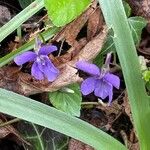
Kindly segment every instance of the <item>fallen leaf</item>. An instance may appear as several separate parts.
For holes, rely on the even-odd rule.
[[[68,150],[94,150],[92,147],[81,142],[72,138],[69,142],[69,145]]]
[[[88,7],[88,9],[83,13],[75,20],[68,25],[62,29],[62,31],[57,34],[53,40],[58,42],[64,39],[66,39],[66,42],[68,42],[68,44],[74,46],[75,41],[76,43],[76,38],[78,34],[88,20],[90,16],[90,14],[91,14],[95,11],[96,7],[95,3],[97,2],[95,1],[94,1],[91,6],[92,7]]]
[[[74,59],[74,61],[84,60],[87,61],[91,61],[99,54],[104,43],[107,36],[108,31],[106,27],[107,26],[103,26],[103,28],[102,32],[101,32],[89,42],[87,43],[79,53]]]
[[[138,51],[143,54],[145,55],[149,55],[150,57],[150,46],[149,45],[150,39],[149,34],[146,38],[142,39],[142,40],[138,48]]]
[[[14,141],[18,143],[19,144],[24,143],[28,145],[30,145],[27,141],[23,139],[23,138],[17,130],[11,125],[5,125],[7,126],[0,127],[0,139],[6,138],[7,136],[11,135],[9,138]],[[5,116],[1,115],[0,115],[0,124],[2,124],[8,121],[6,119]]]
[[[148,0],[128,0],[128,2],[130,5],[135,15],[144,17],[145,18],[150,22],[150,1]]]
[[[7,23],[11,18],[11,14],[8,8],[4,6],[0,5],[0,27]]]
[[[127,143],[129,150],[139,150],[140,149],[139,146],[139,142],[138,141],[135,133],[136,133],[134,128],[133,128],[130,134],[130,136],[128,140],[127,139]],[[126,114],[129,116],[130,120],[132,123],[133,125],[133,118],[131,113],[131,109],[129,104],[127,92],[125,92],[124,103],[123,104]]]
[[[104,23],[104,21],[102,13],[99,7],[97,7],[94,13],[91,14],[88,21],[87,30],[87,38],[89,42],[97,33],[99,33]]]
[[[127,92],[125,92],[124,102],[123,105],[125,109],[126,114],[129,116],[130,120],[132,123],[133,125],[133,120],[131,112],[130,104],[129,104]]]

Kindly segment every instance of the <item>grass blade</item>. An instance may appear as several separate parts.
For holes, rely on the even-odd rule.
[[[114,33],[114,39],[115,45],[117,52],[122,68],[129,98],[129,100],[133,117],[134,123],[136,130],[140,143],[141,150],[149,150],[150,148],[150,141],[149,143],[150,135],[149,124],[150,120],[147,114],[148,114],[149,110],[149,99],[146,92],[144,83],[141,72],[138,58],[134,44],[134,43],[130,29],[124,9],[122,4],[122,0],[99,0],[104,16],[105,19],[108,26],[113,29]]]
[[[13,18],[10,21],[0,28],[0,42],[15,30],[24,22],[27,20],[37,12],[44,7],[44,1],[42,0],[36,0],[32,3],[22,11]]]
[[[3,89],[0,89],[0,112],[8,114],[28,121],[37,124],[54,130],[62,133],[79,140],[92,146],[97,150],[115,150],[117,149],[126,150],[126,149],[123,145],[113,138],[107,134],[93,126],[77,118],[71,116],[54,108],[33,100],[20,95]]]

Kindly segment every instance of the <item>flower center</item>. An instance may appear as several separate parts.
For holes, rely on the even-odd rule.
[[[109,72],[107,68],[103,67],[102,66],[100,77],[99,75],[98,79],[101,79]]]
[[[44,66],[46,63],[46,57],[49,57],[44,55],[39,55],[37,58],[38,63],[39,62]]]

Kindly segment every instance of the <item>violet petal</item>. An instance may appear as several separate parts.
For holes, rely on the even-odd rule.
[[[57,77],[59,73],[59,71],[47,57],[45,57],[44,60],[45,61],[43,65],[41,62],[38,62],[38,66],[39,68],[43,73],[48,80],[49,81],[51,82],[55,80]]]
[[[96,82],[95,78],[91,77],[88,78],[82,82],[81,87],[81,91],[83,95],[87,95],[93,92],[95,87],[95,80]]]
[[[99,80],[96,80],[96,84],[94,92],[95,96],[97,96],[103,99],[105,99],[108,95],[109,97],[109,93],[111,89],[111,85],[101,79],[97,79]]]
[[[46,46],[41,46],[41,47],[38,53],[40,55],[47,55],[57,50],[57,47],[52,45],[44,45]]]
[[[120,80],[118,76],[108,73],[104,76],[104,79],[111,84],[116,88],[119,89],[120,85]]]
[[[48,80],[49,81],[51,82],[55,80],[57,77],[59,73],[59,70],[55,67],[50,64],[48,64],[48,65],[44,67],[44,72],[42,73],[44,73]],[[52,72],[52,70],[53,70],[53,71]]]
[[[51,71],[51,72],[58,73],[59,72],[57,68],[56,68],[48,57],[49,56],[43,56],[40,61],[40,58],[38,62],[39,69],[43,72],[45,71],[45,67],[49,68]]]
[[[100,70],[96,65],[88,63],[89,62],[84,61],[80,61],[76,63],[76,67],[81,70],[89,74],[98,76],[99,74],[100,76]]]
[[[39,70],[38,63],[36,62],[34,62],[31,69],[31,75],[35,77],[35,78],[39,80],[43,80],[44,78],[44,76],[40,69]]]
[[[44,71],[44,75],[47,77],[48,81],[53,82],[57,77],[59,73],[59,71],[57,72],[53,72],[49,69],[47,69]]]
[[[19,55],[14,58],[14,62],[18,65],[21,65],[25,63],[30,61],[34,61],[36,59],[37,55],[36,53],[29,51],[27,52],[22,53],[24,54]]]
[[[51,72],[58,74],[59,74],[59,71],[50,60],[47,62]],[[51,67],[50,68],[50,66],[51,66]]]

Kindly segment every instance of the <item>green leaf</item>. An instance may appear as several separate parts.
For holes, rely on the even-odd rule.
[[[131,17],[127,19],[129,20],[128,21],[130,25],[130,27],[134,41],[136,45],[140,42],[141,38],[142,29],[145,27],[147,23],[145,19],[141,17]],[[112,30],[110,30],[108,36],[104,45],[101,52],[102,54],[106,54],[111,51],[116,51],[116,50],[113,38],[114,38],[114,34],[113,34]]]
[[[142,29],[146,26],[147,22],[144,18],[140,17],[130,17],[129,19],[128,17],[128,21],[132,32],[132,34],[134,41],[135,45],[138,45],[141,39],[141,37]]]
[[[17,129],[22,135],[31,145],[24,145],[25,149],[32,150],[67,150],[68,141],[68,137],[55,131],[49,129],[41,126],[35,125],[35,124],[24,121],[19,122]]]
[[[150,82],[146,82],[146,84],[145,85],[149,95],[150,95]]]
[[[106,54],[112,51],[116,51],[115,45],[113,40],[114,36],[114,34],[111,28],[108,33],[108,35],[105,43],[104,44],[104,45],[101,51],[101,54],[105,55]]]
[[[58,109],[63,111],[67,113],[68,114],[75,116],[80,116],[81,102],[82,98],[79,85],[77,84],[73,84],[71,85],[66,88],[65,89],[53,92],[50,92],[49,95],[50,102]]]
[[[91,0],[45,0],[45,6],[48,11],[48,14],[54,25],[59,26],[57,27],[63,26],[70,22],[78,16],[86,9],[89,4],[90,4]]]
[[[150,71],[148,70],[147,70],[142,73],[143,77],[143,79],[147,82],[149,82],[150,80]]]
[[[147,23],[145,19],[141,17],[131,17],[129,18],[128,19],[128,20],[132,34],[135,45],[138,45],[141,39],[141,36],[142,30],[146,25]],[[108,34],[108,36],[101,51],[97,56],[95,59],[96,64],[97,63],[99,62],[100,64],[100,59],[103,57],[100,55],[104,55],[112,51],[116,51],[116,50],[113,38],[115,38],[112,31],[110,30]]]
[[[98,66],[102,67],[102,66],[104,63],[104,55],[103,55],[100,53],[99,53],[94,60],[93,63],[97,65]]]
[[[35,1],[23,10],[13,18],[7,23],[0,28],[0,42],[10,34],[17,29],[20,25],[26,21],[32,16],[36,13],[41,9],[44,7],[44,0],[35,0]]]
[[[25,8],[33,2],[35,0],[18,0],[20,4],[20,6],[24,9]]]
[[[131,13],[131,8],[127,2],[125,1],[123,1],[123,4],[126,14],[127,17],[130,17]]]
[[[114,34],[112,30],[110,29],[108,33],[108,35],[106,40],[101,51],[96,57],[94,60],[94,63],[99,66],[102,66],[104,62],[104,55],[105,55],[110,52],[112,51],[116,52],[115,44],[114,43],[113,38]]]
[[[12,116],[34,123],[59,132],[79,140],[92,146],[97,150],[102,150],[100,149],[107,150],[115,150],[117,149],[126,150],[125,146],[123,145],[115,139],[106,133],[87,123],[86,122],[67,114],[54,108],[49,106],[33,100],[15,93],[0,88],[0,112],[11,115]],[[107,143],[112,143],[110,144]]]

